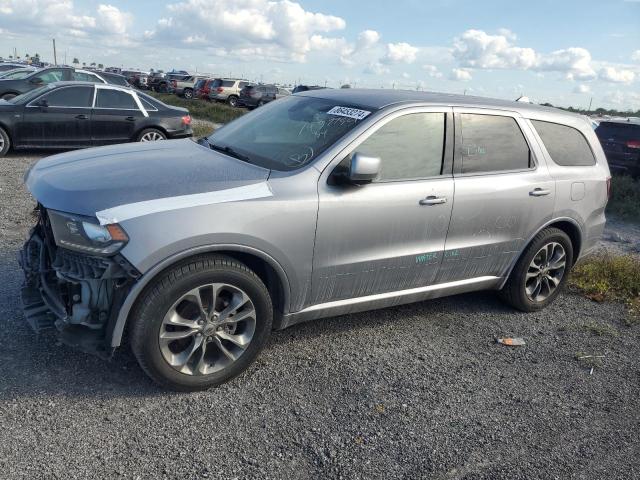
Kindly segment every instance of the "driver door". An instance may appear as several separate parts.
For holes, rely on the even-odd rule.
[[[451,166],[453,144],[451,108],[429,107],[408,109],[389,115],[366,133],[346,150],[341,164],[328,167],[335,171],[343,166],[354,152],[381,158],[381,170],[377,179],[366,185],[332,184],[331,173],[322,176],[319,185],[319,206],[312,278],[312,304],[316,304],[426,286],[435,281],[442,259],[453,202],[454,187]]]

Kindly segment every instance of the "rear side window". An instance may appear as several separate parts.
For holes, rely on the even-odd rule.
[[[596,133],[600,139],[606,140],[611,139],[621,141],[640,140],[640,125],[628,123],[627,124],[614,122],[601,122],[597,128]]]
[[[230,80],[225,80],[221,81],[221,86],[224,87],[231,87],[233,86],[235,82]]]
[[[541,138],[552,160],[557,164],[563,166],[590,166],[595,165],[595,158],[591,149],[583,134],[576,129],[563,125],[544,121],[532,120],[532,124]]]
[[[93,87],[71,87],[59,88],[41,98],[46,101],[49,107],[63,107],[90,108],[93,100]]]
[[[241,89],[250,84],[247,82],[240,82],[239,84],[239,88]]]
[[[493,172],[528,169],[532,166],[531,155],[528,145],[515,119],[511,117],[475,114],[460,114],[461,140],[458,146],[458,156],[462,161],[461,173],[474,173]]]
[[[355,149],[355,151],[369,156],[381,158],[381,171],[377,181],[386,181],[409,180],[441,175],[443,157],[445,124],[445,113],[417,113],[402,116],[392,120],[380,128]]]
[[[96,100],[96,107],[99,108],[122,109],[139,109],[132,95],[118,90],[104,89],[98,89]]]
[[[63,80],[63,70],[51,70],[35,76],[32,78],[46,84],[55,82]]]

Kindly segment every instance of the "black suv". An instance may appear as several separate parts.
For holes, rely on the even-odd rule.
[[[629,120],[607,120],[600,122],[595,132],[599,139],[604,151],[611,170],[628,174],[634,177],[640,177],[640,122],[633,122]]]
[[[282,97],[290,94],[287,90],[278,88],[274,85],[247,85],[241,89],[240,93],[239,93],[238,106],[244,106],[250,108],[255,108]]]

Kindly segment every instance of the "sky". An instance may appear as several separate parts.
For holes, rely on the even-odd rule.
[[[514,99],[523,94],[537,102],[565,106],[640,110],[640,0],[401,0],[389,1],[367,0],[176,0],[165,2],[158,0],[0,0],[0,56],[38,54],[46,61],[53,61],[52,37],[56,39],[58,62],[81,62],[140,69],[177,69],[287,84],[315,84],[336,87],[346,83],[356,87],[427,90]]]

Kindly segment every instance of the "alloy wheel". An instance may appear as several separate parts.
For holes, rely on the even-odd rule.
[[[4,149],[5,145],[5,140],[3,135],[1,133],[0,135],[0,151],[2,151]]]
[[[228,367],[239,359],[251,343],[256,329],[256,310],[250,298],[243,290],[228,284],[216,283],[200,286],[184,294],[173,304],[164,317],[159,334],[159,345],[164,360],[174,369],[186,375],[206,375],[220,371]]]
[[[147,142],[164,140],[165,139],[160,133],[153,131],[152,132],[148,132],[143,135],[140,139],[141,142]]]
[[[526,273],[525,284],[525,290],[527,298],[534,302],[543,302],[553,294],[558,287],[564,275],[566,264],[566,254],[565,250],[561,244],[556,242],[550,242],[543,246],[536,254],[533,258]]]

